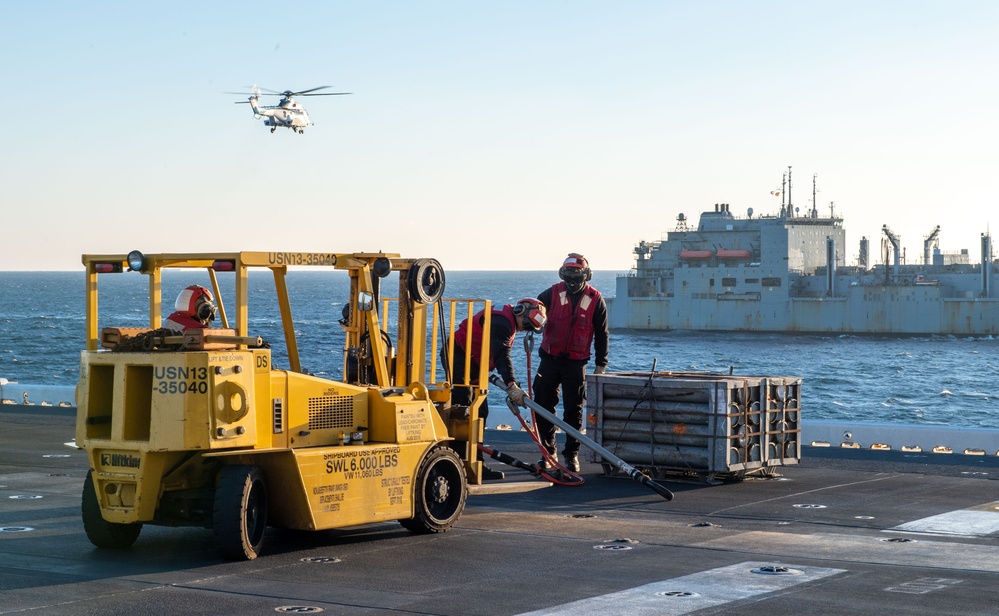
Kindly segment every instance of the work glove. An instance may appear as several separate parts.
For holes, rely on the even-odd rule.
[[[606,366],[602,366],[598,365],[594,368],[593,374],[604,374],[606,371]]]
[[[525,391],[517,385],[513,384],[508,387],[507,394],[509,399],[516,405],[522,407],[526,407],[524,400],[526,395]]]

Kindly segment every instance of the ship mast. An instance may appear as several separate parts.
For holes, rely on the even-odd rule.
[[[785,172],[782,176],[782,181],[781,188],[779,193],[781,197],[781,202],[780,217],[787,217],[786,200],[786,193],[787,175]]]
[[[787,212],[789,217],[793,217],[793,207],[791,197],[791,170],[792,168],[789,164],[788,168],[787,179],[787,196],[788,200],[787,205]]]
[[[816,197],[817,189],[817,174],[813,174],[813,196],[812,203],[813,201],[813,206],[811,214],[811,218],[818,218],[817,203],[817,195]]]

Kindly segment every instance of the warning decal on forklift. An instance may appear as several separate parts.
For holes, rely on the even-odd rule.
[[[385,478],[381,479],[381,486],[387,490],[390,505],[399,505],[403,504],[403,498],[405,494],[406,487],[410,484],[411,477],[407,474],[406,476]]]
[[[223,354],[209,355],[208,359],[208,363],[214,365],[224,363],[231,363],[242,362],[244,355],[230,353],[228,354]]]
[[[344,494],[348,488],[348,483],[344,483],[321,486],[317,486],[313,488],[313,495],[318,496],[318,502],[322,507],[322,511],[332,512],[339,511],[340,503],[344,501]]]
[[[337,447],[329,449],[322,454],[322,468],[325,480],[316,475],[317,484],[310,487],[313,510],[318,513],[341,513],[345,511],[366,511],[356,507],[356,502],[367,502],[372,499],[389,507],[406,507],[411,475],[403,466],[407,463],[400,447],[395,445],[370,448]],[[400,476],[399,472],[406,472],[406,476]]]
[[[397,423],[400,441],[409,442],[415,442],[429,439],[427,435],[423,433],[429,429],[429,422],[425,414],[419,414],[407,413],[402,415],[397,419]]]
[[[327,474],[341,474],[347,479],[362,479],[382,476],[385,469],[393,468],[398,465],[399,447],[390,447],[384,449],[351,451],[350,449],[324,454]]]

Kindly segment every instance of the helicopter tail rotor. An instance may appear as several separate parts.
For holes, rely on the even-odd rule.
[[[257,104],[259,99],[261,95],[261,91],[259,87],[255,83],[252,88],[252,95],[247,101],[250,105],[253,111],[255,120],[261,118],[261,114]]]

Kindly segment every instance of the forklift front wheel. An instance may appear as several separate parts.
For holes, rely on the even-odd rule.
[[[102,516],[100,504],[98,499],[92,471],[86,477],[82,495],[82,516],[85,532],[92,543],[97,547],[121,549],[129,547],[135,542],[139,535],[142,527],[141,523],[124,524],[108,522]]]
[[[467,482],[464,465],[455,451],[444,445],[439,445],[428,453],[420,467],[414,488],[415,514],[413,518],[399,521],[403,526],[414,533],[437,533],[446,531],[456,523],[464,508],[467,492]]]
[[[236,465],[223,467],[218,476],[214,502],[213,525],[216,545],[221,554],[228,560],[252,560],[259,555],[263,546],[267,522],[268,507],[266,487],[263,472],[255,466]]]

